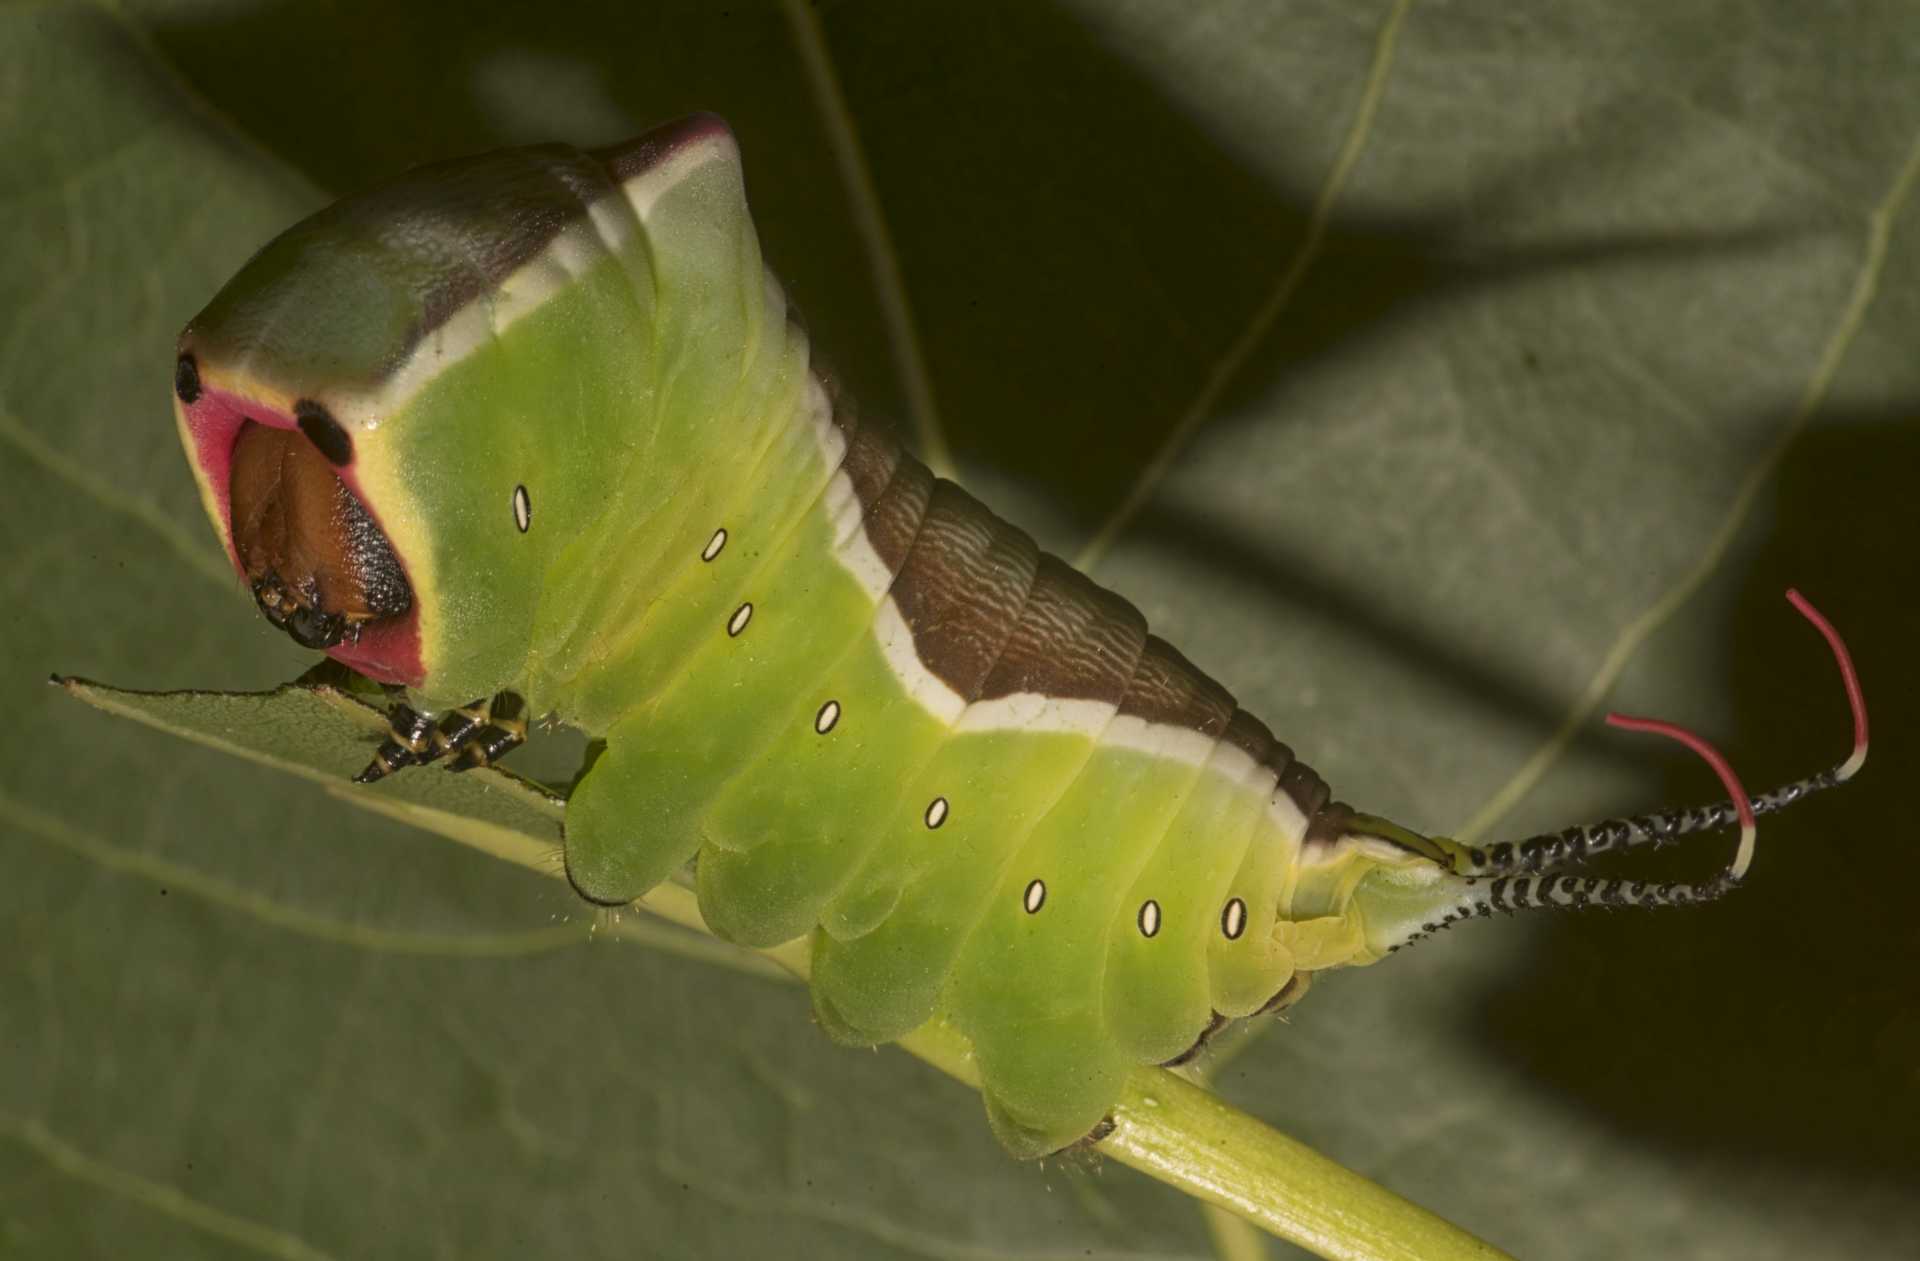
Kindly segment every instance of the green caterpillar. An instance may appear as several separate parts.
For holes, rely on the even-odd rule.
[[[391,735],[361,779],[449,755],[457,767],[491,762],[524,737],[524,714],[551,715],[605,740],[567,804],[565,862],[576,889],[596,903],[624,904],[694,861],[701,908],[718,934],[755,946],[811,935],[818,1020],[837,1040],[872,1046],[942,1017],[972,1041],[993,1129],[1015,1154],[1040,1155],[1100,1133],[1126,1072],[1190,1055],[1219,1024],[1293,1000],[1319,969],[1363,965],[1464,916],[1535,906],[1689,904],[1732,889],[1753,853],[1752,811],[1729,771],[1724,803],[1475,849],[1352,811],[1230,694],[1148,630],[1140,614],[928,471],[829,386],[759,254],[733,137],[717,119],[696,116],[608,150],[527,147],[426,167],[321,211],[265,246],[182,333],[175,373],[176,418],[210,517],[264,613],[293,636],[399,691]],[[1563,874],[1601,853],[1738,822],[1743,844],[1727,872],[1699,886]],[[1756,799],[1761,812],[1850,777],[1865,755],[1865,721],[1839,639],[1808,609],[1835,647],[1856,703],[1857,749],[1845,764]]]

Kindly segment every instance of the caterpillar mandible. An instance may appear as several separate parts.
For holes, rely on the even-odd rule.
[[[1668,725],[1621,719],[1695,743],[1729,786],[1724,802],[1473,849],[1352,810],[1225,689],[1148,631],[1142,616],[922,465],[832,388],[760,255],[732,134],[702,115],[605,150],[525,147],[428,166],[326,208],[267,244],[183,331],[175,367],[175,416],[209,516],[264,615],[294,637],[402,693],[364,780],[444,758],[456,769],[493,762],[524,738],[527,715],[551,716],[605,741],[567,802],[564,863],[576,890],[596,904],[623,904],[693,863],[702,912],[720,935],[755,946],[811,935],[817,1020],[839,1041],[873,1046],[942,1017],[972,1041],[992,1128],[1015,1155],[1038,1156],[1098,1134],[1131,1068],[1184,1059],[1224,1022],[1293,1001],[1318,970],[1365,964],[1466,916],[1541,907],[1686,905],[1735,888],[1753,855],[1753,816],[1849,778],[1865,760],[1866,718],[1845,646],[1809,604],[1792,597],[1831,643],[1855,710],[1855,749],[1840,766],[1749,800],[1716,753]],[[1601,853],[1740,825],[1732,865],[1702,884],[1648,884],[1581,873]]]

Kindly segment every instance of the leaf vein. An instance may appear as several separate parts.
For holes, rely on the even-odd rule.
[[[260,1254],[286,1261],[333,1261],[331,1255],[286,1232],[222,1211],[173,1187],[92,1158],[51,1133],[38,1120],[17,1118],[0,1112],[0,1133],[29,1148],[62,1174]]]
[[[66,850],[112,872],[138,876],[170,891],[177,891],[297,935],[378,954],[489,959],[527,956],[585,944],[593,928],[588,921],[513,932],[446,934],[390,930],[345,921],[285,904],[264,895],[170,860],[124,847],[85,833],[0,791],[0,816],[35,838]]]
[[[990,1245],[972,1245],[943,1238],[901,1225],[865,1206],[843,1205],[796,1195],[769,1196],[762,1191],[747,1191],[708,1177],[663,1151],[655,1158],[661,1177],[682,1185],[734,1211],[759,1214],[784,1213],[857,1232],[896,1249],[941,1261],[1066,1261],[1090,1255],[1084,1246],[1053,1250],[1018,1251]],[[1127,1252],[1128,1261],[1155,1261],[1155,1254]],[[1159,1253],[1161,1261],[1174,1261],[1174,1257]]]
[[[1146,464],[1122,500],[1076,557],[1075,567],[1087,572],[1099,563],[1163,481],[1197,429],[1211,417],[1218,402],[1283,313],[1321,251],[1334,208],[1370,138],[1390,77],[1398,36],[1414,0],[1395,0],[1376,36],[1373,55],[1348,134],[1314,202],[1302,241],[1267,298],[1256,310],[1251,321],[1213,365],[1191,403],[1184,409],[1170,434]]]
[[[866,158],[817,13],[807,0],[783,0],[783,6],[828,138],[867,258],[896,368],[907,394],[907,406],[924,460],[937,476],[952,477],[955,471],[899,259],[880,202],[870,163]]]
[[[1861,262],[1847,300],[1795,408],[1776,440],[1748,470],[1722,521],[1698,559],[1662,595],[1623,627],[1585,688],[1576,699],[1559,727],[1454,835],[1468,844],[1480,837],[1526,795],[1564,755],[1642,645],[1700,589],[1717,569],[1784,455],[1820,409],[1878,291],[1894,223],[1920,177],[1920,135],[1916,135],[1886,195],[1866,217],[1867,233]]]
[[[213,560],[204,547],[150,503],[141,499],[122,496],[119,491],[40,438],[8,411],[0,410],[0,436],[33,462],[102,506],[128,517],[148,529],[195,572],[229,591],[239,590],[235,574]]]

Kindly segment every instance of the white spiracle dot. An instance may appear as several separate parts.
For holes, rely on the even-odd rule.
[[[1036,913],[1043,907],[1047,894],[1047,890],[1044,881],[1036,878],[1027,885],[1023,897],[1023,905],[1026,912],[1031,915]]]
[[[701,561],[710,563],[720,553],[728,538],[727,531],[723,528],[718,528],[714,533],[701,553]]]
[[[947,820],[949,813],[949,802],[944,796],[938,796],[930,803],[925,813],[925,825],[930,829],[937,829]]]
[[[1229,940],[1237,940],[1242,936],[1246,928],[1247,910],[1244,900],[1237,896],[1228,901],[1223,910],[1221,920],[1222,933]]]
[[[525,485],[516,485],[511,498],[513,517],[519,532],[524,534],[530,529],[531,519],[531,508],[530,497]]]
[[[1157,901],[1150,899],[1142,904],[1138,917],[1138,928],[1143,937],[1152,938],[1156,936],[1161,926],[1161,909]]]
[[[748,602],[742,604],[733,614],[727,623],[726,630],[729,637],[736,637],[746,628],[753,614],[753,605]]]
[[[837,723],[841,714],[841,708],[837,700],[829,699],[820,709],[817,713],[814,725],[816,733],[824,735],[831,731]]]

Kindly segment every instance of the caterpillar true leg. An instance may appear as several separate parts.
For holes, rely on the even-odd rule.
[[[525,701],[513,692],[503,691],[489,700],[477,700],[438,716],[434,711],[417,711],[402,699],[389,708],[389,733],[365,768],[353,778],[359,783],[373,783],[406,766],[423,765],[451,755],[455,760],[451,769],[461,771],[490,764],[526,741]]]
[[[490,765],[525,742],[527,736],[526,703],[516,692],[504,691],[495,696],[488,704],[484,721],[467,729],[457,748],[449,769],[457,772]]]
[[[454,708],[441,721],[432,738],[432,749],[422,762],[432,761],[444,757],[467,758],[476,742],[489,739],[500,745],[499,753],[503,754],[525,740],[525,725],[520,716],[526,708],[518,696],[503,690],[490,699],[479,700]],[[506,710],[506,727],[496,726],[494,720],[495,710],[503,706]],[[465,761],[452,769],[463,770],[486,764],[486,759]]]
[[[403,700],[394,703],[388,711],[389,733],[365,768],[353,777],[356,783],[371,784],[404,767],[421,764],[434,758],[435,716],[431,711],[425,712],[416,711]]]

